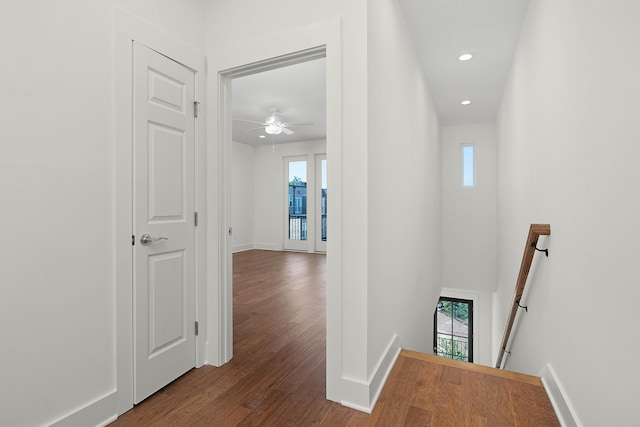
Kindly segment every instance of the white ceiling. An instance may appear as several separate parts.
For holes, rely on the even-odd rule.
[[[529,0],[399,0],[421,61],[435,102],[442,125],[463,124],[491,120],[495,118]],[[475,57],[469,61],[462,62],[457,59],[459,55],[470,51]],[[459,103],[467,98],[473,103],[465,107]]]
[[[488,121],[495,118],[529,0],[399,0],[431,90],[442,126]],[[293,135],[275,135],[275,143],[324,139],[326,134],[325,104],[325,59],[319,59],[240,78],[233,79],[233,118],[264,122],[272,107],[279,108],[284,122],[313,121],[311,126],[292,126]],[[260,125],[237,121],[233,123],[233,140],[256,146],[273,143],[270,134],[264,139],[258,138],[264,131],[246,132]],[[462,62],[456,58],[467,51],[475,55],[470,61]],[[466,99],[473,101],[467,107],[459,103]]]
[[[275,144],[282,143],[322,139],[326,136],[325,58],[310,61],[235,79],[232,82],[232,118],[264,122],[269,115],[271,106],[278,108],[281,114],[282,121],[286,123],[312,121],[312,125],[291,126],[288,128],[296,133],[292,135],[280,134],[275,136]],[[267,144],[272,145],[272,135],[265,134],[264,130],[250,132],[246,131],[260,126],[260,125],[233,120],[233,140],[255,146]],[[260,139],[258,135],[266,135],[266,139]]]

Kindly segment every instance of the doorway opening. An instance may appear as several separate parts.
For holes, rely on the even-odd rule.
[[[235,324],[239,321],[234,314],[235,292],[233,277],[240,273],[234,266],[235,255],[254,250],[284,251],[290,249],[285,246],[285,216],[289,210],[288,198],[282,184],[285,180],[285,159],[292,156],[304,156],[307,161],[308,183],[316,179],[315,166],[317,156],[323,156],[325,169],[331,160],[327,152],[325,50],[324,46],[268,61],[220,73],[220,109],[222,155],[220,164],[222,172],[221,192],[226,220],[221,224],[228,237],[223,243],[221,272],[223,281],[220,294],[220,307],[218,329],[220,338],[220,364],[230,361],[233,350]],[[307,213],[308,226],[304,228],[305,239],[299,241],[311,244],[303,248],[292,250],[313,253],[318,246],[314,242],[321,239],[314,225],[316,220],[315,205],[322,207],[322,201],[315,202],[316,194],[319,198],[323,192],[307,186],[306,206],[300,195],[299,214]],[[300,82],[302,76],[295,76],[295,69],[314,69],[323,68],[320,77],[313,75],[315,81]],[[290,74],[282,83],[266,82],[270,75],[283,74]],[[285,93],[287,83],[294,86],[294,93],[288,97]],[[311,93],[315,86],[321,86],[321,97]],[[286,102],[297,98],[313,104]],[[281,88],[269,96],[267,88]],[[250,103],[243,105],[237,99],[251,99]],[[242,87],[246,81],[249,89]],[[274,130],[273,126],[283,128]]]
[[[315,183],[317,178],[315,157],[319,155],[326,156],[326,119],[325,58],[321,58],[234,78],[231,82],[231,108],[232,134],[230,163],[231,167],[231,224],[233,228],[232,249],[234,253],[249,249],[286,250],[314,252],[318,246],[316,242],[322,238],[317,232],[315,222],[322,216],[316,209],[322,206],[314,201],[323,193]]]
[[[209,106],[217,125],[215,143],[207,152],[208,171],[207,176],[209,194],[217,194],[217,198],[208,198],[208,248],[214,256],[214,261],[208,265],[208,281],[212,297],[208,304],[208,356],[212,364],[219,366],[230,361],[233,353],[233,263],[232,259],[235,234],[232,225],[232,127],[233,123],[232,106],[232,81],[237,78],[322,58],[326,60],[326,105],[327,127],[326,147],[328,180],[327,187],[331,192],[331,205],[332,217],[328,226],[326,277],[326,382],[327,398],[338,402],[342,400],[342,316],[342,249],[340,243],[342,234],[341,211],[342,143],[342,49],[340,20],[331,20],[314,26],[288,30],[286,39],[279,34],[257,40],[239,51],[232,50],[209,63],[211,87],[216,102]]]

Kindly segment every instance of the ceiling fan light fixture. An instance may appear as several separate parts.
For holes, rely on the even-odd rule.
[[[275,124],[269,124],[269,125],[265,127],[265,132],[268,134],[275,135],[279,135],[281,132],[282,134],[282,127],[279,126]]]

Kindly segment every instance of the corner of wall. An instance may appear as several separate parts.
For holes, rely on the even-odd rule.
[[[369,401],[369,383],[353,378],[342,376],[341,389],[342,398],[340,402],[343,406],[370,414],[372,411]]]
[[[276,251],[282,251],[283,249],[282,244],[278,244],[261,242],[257,242],[253,245],[253,249],[261,250]]]
[[[355,379],[343,377],[343,397],[341,404],[347,407],[368,413],[372,412],[389,375],[401,350],[398,334],[394,334],[384,353],[378,362],[367,382],[365,382]]]
[[[555,372],[550,363],[547,363],[542,369],[540,373],[544,387],[548,395],[557,416],[562,427],[581,427],[582,425],[579,420],[575,411],[569,400],[565,390],[559,381]]]
[[[256,249],[256,245],[255,244],[247,243],[248,244],[234,245],[232,249],[232,253],[238,253],[251,250]]]

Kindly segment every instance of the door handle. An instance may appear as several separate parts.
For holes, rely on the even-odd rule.
[[[155,238],[151,236],[148,234],[143,234],[141,237],[140,241],[143,246],[147,246],[155,242],[162,240],[168,240],[168,238],[166,237],[161,237]]]

